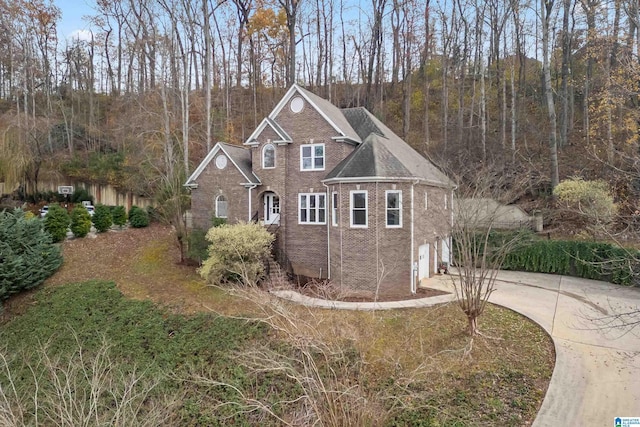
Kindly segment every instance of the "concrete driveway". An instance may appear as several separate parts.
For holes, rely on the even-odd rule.
[[[640,306],[640,289],[622,287],[603,282],[554,275],[502,271],[498,274],[495,293],[490,298],[491,302],[514,310],[530,318],[544,328],[552,336],[556,350],[556,364],[548,391],[533,427],[560,426],[614,426],[614,417],[640,417],[640,324],[633,330],[621,327],[621,322],[612,318],[616,313],[622,313]],[[436,279],[429,279],[428,286],[448,290],[452,289],[451,280],[446,276],[440,276]],[[635,320],[640,322],[640,313]]]
[[[497,277],[496,289],[490,298],[490,302],[509,308],[526,316],[542,326],[552,336],[556,351],[556,363],[549,387],[541,408],[533,424],[534,427],[568,426],[603,427],[614,426],[615,417],[640,417],[640,312],[635,316],[638,326],[634,329],[625,328],[614,315],[640,308],[640,289],[623,287],[604,282],[554,275],[518,272],[500,271]],[[336,309],[374,310],[429,306],[451,301],[452,295],[393,302],[361,303],[319,300],[290,291],[275,291],[276,295],[305,305]],[[425,280],[425,286],[453,292],[452,276],[444,275]]]

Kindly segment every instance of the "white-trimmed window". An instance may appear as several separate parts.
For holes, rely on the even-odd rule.
[[[326,224],[326,193],[299,193],[299,224]]]
[[[386,204],[386,228],[402,228],[402,192],[395,190],[388,190],[385,192]]]
[[[338,193],[333,191],[332,196],[332,225],[334,226],[338,226]]]
[[[368,192],[365,190],[352,190],[350,193],[350,224],[352,228],[364,228],[368,227]]]
[[[325,170],[325,144],[306,144],[300,146],[300,170],[306,171],[309,170]]]
[[[228,202],[225,196],[221,195],[220,195],[216,197],[215,204],[215,216],[218,218],[227,218],[228,214]]]
[[[264,169],[275,168],[276,154],[275,148],[273,144],[267,144],[263,147],[262,154],[262,166]]]

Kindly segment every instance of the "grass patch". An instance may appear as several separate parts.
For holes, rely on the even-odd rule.
[[[247,425],[252,423],[251,415],[236,414],[229,406],[216,407],[222,402],[234,402],[238,396],[223,387],[202,387],[188,381],[194,374],[215,373],[216,378],[244,389],[251,389],[256,381],[234,361],[234,353],[261,340],[267,332],[264,325],[207,314],[188,317],[169,313],[154,306],[151,302],[125,299],[112,283],[93,281],[45,289],[36,295],[34,306],[21,316],[15,318],[0,329],[0,341],[7,359],[8,371],[12,373],[20,397],[35,396],[37,379],[40,396],[48,396],[47,401],[67,398],[77,404],[90,406],[93,383],[100,381],[116,383],[115,389],[122,392],[126,387],[125,379],[138,372],[140,392],[148,390],[148,396],[139,403],[142,408],[131,425],[142,425],[149,415],[146,408],[161,407],[168,399],[173,406],[167,422],[183,425],[224,425],[228,422]],[[98,419],[107,422],[119,403],[110,390],[104,390],[95,401],[102,408]],[[296,386],[273,375],[270,382],[276,385],[273,390],[255,390],[259,398],[269,391],[276,400],[293,392]],[[22,402],[22,421],[27,425],[34,423],[35,402],[27,397]],[[66,397],[63,389],[56,389],[53,372],[65,372],[57,381],[71,381],[74,385]],[[104,357],[99,364],[109,361],[114,370],[94,377],[96,357]],[[40,401],[40,417],[51,416],[55,408]],[[0,374],[1,390],[8,390],[9,379],[6,371]],[[76,422],[82,418],[79,409],[72,419]]]
[[[64,243],[65,264],[40,291],[24,299],[20,308],[9,305],[14,319],[0,326],[0,353],[7,355],[21,398],[12,400],[28,401],[33,395],[33,376],[27,364],[35,368],[42,385],[40,395],[51,389],[51,363],[62,373],[71,361],[93,373],[96,360],[109,361],[116,397],[132,375],[139,379],[141,410],[127,413],[132,425],[281,425],[298,421],[298,425],[311,425],[299,421],[319,410],[333,415],[345,425],[398,426],[427,426],[530,425],[546,391],[553,367],[553,345],[542,329],[514,312],[490,305],[480,319],[480,331],[492,338],[476,337],[469,358],[461,357],[470,342],[464,332],[467,320],[455,304],[423,309],[365,312],[311,309],[276,300],[267,305],[268,295],[259,293],[246,299],[205,285],[193,268],[177,264],[176,248],[168,229],[154,226],[101,235],[94,239],[77,239]],[[266,305],[271,311],[279,307],[288,312],[291,327],[306,323],[313,331],[294,334],[276,330],[263,323],[241,320],[240,316],[259,317]],[[309,366],[322,376],[313,388],[284,374],[309,372]],[[278,364],[262,367],[249,356],[271,354]],[[99,406],[105,418],[113,414],[114,402],[103,396]],[[0,385],[6,394],[8,377],[0,361]],[[163,407],[165,420],[149,415]],[[86,373],[77,371],[72,376],[82,379]],[[32,406],[26,405],[23,412],[33,414]],[[338,425],[323,417],[323,425]],[[108,418],[103,425],[119,425]],[[102,262],[95,262],[95,253],[100,253]],[[84,362],[79,364],[81,347]],[[322,397],[322,386],[329,392]],[[314,407],[309,400],[321,402]]]

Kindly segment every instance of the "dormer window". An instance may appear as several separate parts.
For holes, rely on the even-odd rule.
[[[275,168],[275,148],[273,144],[268,144],[264,146],[262,153],[262,165],[263,169]]]

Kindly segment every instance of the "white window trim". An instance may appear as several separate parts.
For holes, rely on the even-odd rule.
[[[338,198],[338,193],[334,191],[334,192],[331,193],[331,208],[332,222],[332,226],[338,226],[338,213],[339,215],[337,203],[335,203]]]
[[[368,228],[368,190],[351,190],[350,193],[350,228]],[[365,205],[364,209],[365,213],[365,224],[354,224],[354,194],[365,194]],[[357,208],[360,209],[362,208]]]
[[[223,195],[218,195],[215,200],[215,214],[216,218],[224,218],[224,219],[228,218],[228,212],[229,206],[228,199]],[[226,201],[227,205],[226,207],[227,211],[225,216],[220,216],[219,213],[219,207],[218,202],[219,204],[221,196],[223,198],[225,203]]]
[[[326,149],[324,143],[317,144],[306,144],[300,145],[300,171],[306,172],[307,171],[324,171],[326,164]],[[311,168],[305,169],[303,167],[303,147],[311,147]],[[315,147],[322,146],[323,152],[323,168],[315,168]]]
[[[445,191],[444,198],[444,209],[447,210],[448,208],[448,195]]]
[[[326,225],[327,217],[327,206],[326,193],[298,193],[298,224],[303,225]],[[301,216],[301,209],[302,201],[303,197],[307,197],[307,213],[309,213],[311,209],[309,206],[309,196],[316,196],[316,206],[314,209],[316,212],[316,218],[318,218],[320,210],[321,210],[319,200],[320,202],[320,197],[323,197],[325,201],[323,211],[324,209],[324,222],[316,221],[312,222],[307,220],[303,222]],[[309,218],[309,215],[306,216]]]
[[[262,168],[265,169],[274,169],[276,166],[276,150],[274,145],[270,143],[268,143],[263,147],[261,157]],[[265,152],[267,148],[269,148],[273,149],[273,166],[269,166],[269,167],[265,166]]]
[[[402,190],[385,190],[385,222],[386,228],[402,228]],[[399,216],[399,225],[390,225],[388,222],[388,213],[390,209],[388,205],[388,194],[392,194],[390,193],[394,193],[398,195],[398,208],[393,208],[393,210],[398,210]]]
[[[428,208],[428,192],[425,191],[424,196],[424,209],[427,210]]]

